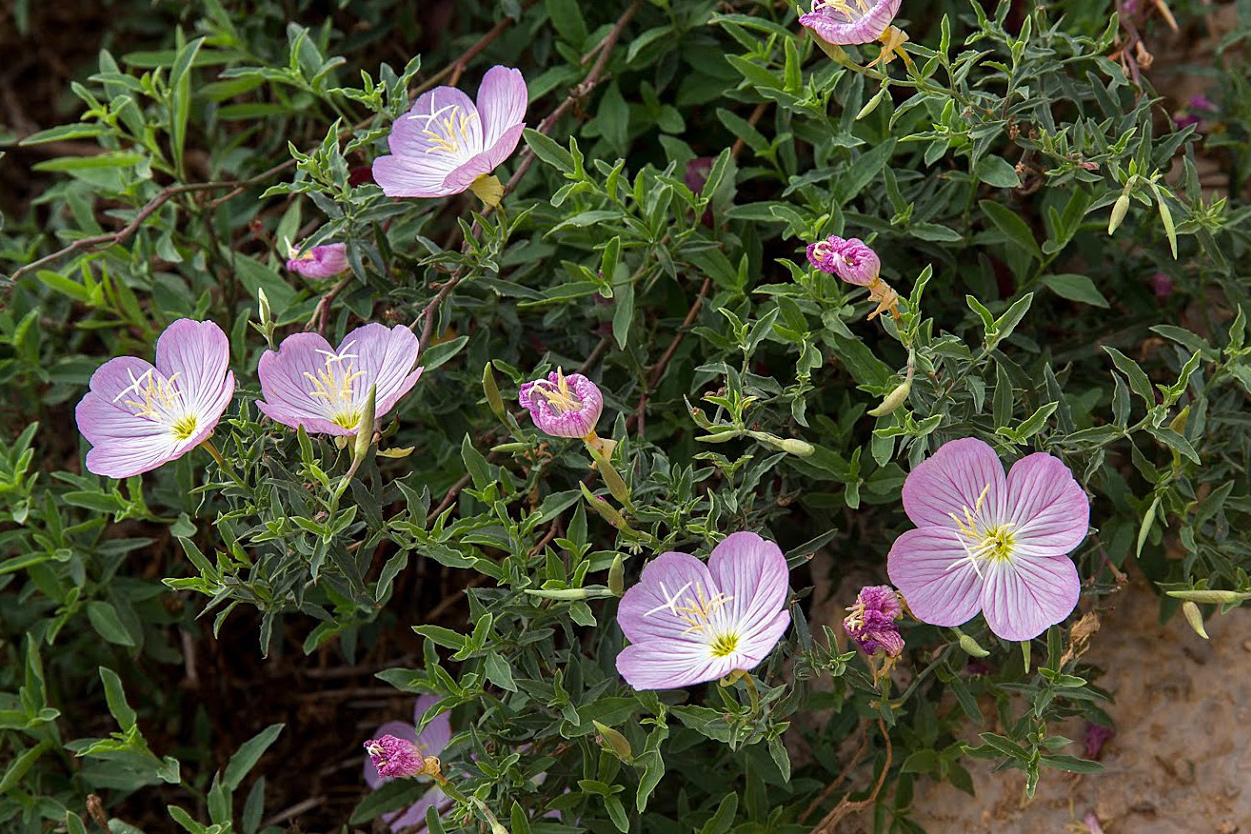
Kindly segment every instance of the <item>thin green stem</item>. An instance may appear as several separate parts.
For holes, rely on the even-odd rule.
[[[227,462],[219,451],[208,437],[199,445],[203,448],[213,457],[223,472],[227,474],[242,490],[249,491],[248,485],[242,480],[233,467]]]

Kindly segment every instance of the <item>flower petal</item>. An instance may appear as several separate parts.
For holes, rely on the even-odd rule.
[[[156,346],[156,367],[168,380],[177,375],[176,386],[183,396],[183,400],[202,421],[219,417],[225,406],[213,413],[220,403],[229,362],[229,343],[225,333],[212,321],[198,322],[188,319],[180,319],[169,325],[159,337]]]
[[[1017,557],[1011,560],[999,560],[985,565],[986,582],[981,594],[981,604],[986,621],[992,632],[1005,640],[1020,641],[1031,639],[1041,634],[1050,626],[1064,620],[1075,609],[1080,593],[1080,582],[1074,562],[1067,555],[1037,559]]]
[[[424,827],[415,830],[425,830],[424,825],[426,818],[426,809],[431,806],[435,806],[444,801],[445,795],[436,785],[427,790],[417,802],[402,813],[396,812],[389,815],[385,814],[382,817],[389,825],[393,832],[402,832],[414,830],[414,826],[420,825]]]
[[[888,574],[892,583],[900,591],[913,614],[921,621],[940,626],[959,626],[977,614],[981,605],[980,594],[983,582],[966,553],[957,532],[945,528],[925,527],[904,532],[894,542],[888,556]]]
[[[442,712],[429,722],[416,736],[416,743],[421,753],[427,756],[441,756],[452,736],[451,717],[450,712]],[[425,711],[440,701],[440,697],[432,695],[421,695],[416,700],[414,723],[418,724]]]
[[[484,149],[481,118],[477,108],[464,93],[453,87],[441,86],[420,95],[408,112],[395,121],[388,139],[390,150],[396,155],[426,158],[437,164],[446,159],[454,160],[458,164]]]
[[[365,372],[356,384],[358,397],[362,403],[367,396],[370,385],[377,385],[376,417],[380,418],[387,412],[412,388],[420,374],[420,369],[412,373],[419,351],[419,339],[410,329],[402,325],[390,328],[378,323],[370,323],[348,333],[340,347],[339,354],[356,354],[356,369]]]
[[[1060,459],[1046,453],[1035,453],[1018,460],[1007,476],[1008,505],[1007,517],[1015,527],[1014,536],[1018,549],[1022,552],[1037,556],[1056,556],[1069,554],[1085,537],[1089,526],[1090,501],[1067,467]]]
[[[756,633],[759,627],[772,622],[785,604],[789,589],[789,570],[784,556],[777,545],[752,532],[738,532],[728,536],[713,549],[708,565],[708,569],[718,589],[730,598],[719,613],[722,621],[736,626],[736,631]],[[771,644],[760,657],[771,649]]]
[[[673,640],[653,640],[633,644],[623,649],[617,656],[616,667],[628,684],[637,690],[672,689],[717,679],[729,673],[735,666],[733,655],[722,658],[712,657],[707,645]]]
[[[790,611],[782,608],[770,618],[745,625],[740,635],[740,641],[735,652],[726,659],[733,662],[732,668],[751,670],[761,663],[772,651],[791,623]]]
[[[258,367],[263,399],[257,401],[258,408],[270,418],[292,428],[304,427],[307,431],[328,433],[345,436],[354,434],[354,430],[345,429],[332,422],[326,404],[320,399],[311,396],[312,388],[309,378],[324,370],[327,356],[332,351],[329,343],[317,333],[305,332],[294,334],[283,340],[277,351],[267,351],[262,355]]]
[[[528,100],[527,86],[520,70],[496,65],[484,75],[477,94],[477,108],[483,123],[483,148],[493,148],[506,133],[515,130],[518,138],[521,132],[517,128],[523,124]],[[505,158],[512,152],[511,148],[504,154]],[[514,139],[513,148],[517,145]]]
[[[371,169],[375,181],[389,197],[437,198],[459,193],[465,189],[449,188],[444,184],[450,173],[456,169],[455,160],[446,159],[437,161],[424,157],[408,157],[396,155],[385,155],[374,159]]]
[[[990,487],[976,515],[983,519],[1002,519],[1006,483],[1002,464],[992,447],[980,439],[969,437],[948,442],[915,468],[906,478],[902,493],[905,512],[918,527],[931,526],[955,529],[957,525],[951,514],[963,519],[966,509],[973,512],[984,489]]]
[[[686,643],[697,648],[706,655],[708,651],[707,644],[698,634],[689,633],[690,624],[673,613],[669,606],[677,596],[677,605],[682,605],[688,593],[694,595],[699,587],[707,596],[716,593],[716,585],[706,565],[696,557],[678,552],[665,552],[644,567],[640,581],[624,593],[618,608],[618,623],[626,637],[633,643],[658,640],[668,647]]]

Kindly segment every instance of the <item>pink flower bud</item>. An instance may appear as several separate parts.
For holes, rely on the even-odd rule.
[[[307,252],[297,256],[294,251],[286,264],[288,270],[294,271],[311,278],[320,278],[331,277],[347,270],[349,266],[346,256],[346,244],[335,243],[311,247]]]

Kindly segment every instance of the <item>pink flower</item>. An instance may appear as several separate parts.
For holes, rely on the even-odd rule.
[[[451,739],[452,731],[449,713],[440,713],[418,734],[416,727],[423,714],[439,700],[436,696],[422,695],[417,698],[412,722],[391,721],[380,726],[374,735],[384,738],[392,738],[405,744],[415,752],[418,758],[438,757],[442,753]],[[425,822],[426,808],[433,805],[437,808],[446,801],[446,797],[437,786],[432,786],[414,805],[405,810],[382,815],[394,832],[399,832]],[[390,774],[383,772],[375,763],[371,752],[364,765],[364,777],[370,788],[375,790],[395,777],[413,774]]]
[[[807,257],[813,266],[827,273],[836,275],[845,282],[860,286],[869,286],[878,281],[881,262],[874,251],[857,238],[846,239],[836,236],[831,236],[825,240],[810,244],[807,248]]]
[[[308,431],[344,436],[356,435],[371,387],[376,386],[376,417],[381,418],[413,387],[421,374],[423,368],[413,368],[419,353],[418,338],[403,325],[390,328],[373,322],[350,332],[335,351],[320,334],[309,332],[296,333],[283,340],[278,351],[266,351],[261,358],[258,370],[263,397],[257,404],[261,411],[275,421],[293,428],[303,427]]]
[[[918,527],[897,537],[888,556],[888,574],[919,621],[941,626],[958,626],[982,611],[990,630],[1005,640],[1020,641],[1031,639],[1067,617],[1077,604],[1080,584],[1075,565],[1067,555],[1086,537],[1089,521],[1089,500],[1062,461],[1045,453],[1033,453],[1016,462],[1006,477],[998,456],[988,444],[973,437],[948,442],[907,476],[903,489],[904,510]]]
[[[145,360],[129,356],[110,359],[91,376],[89,391],[76,407],[76,421],[81,433],[93,447],[86,456],[86,469],[98,475],[123,478],[146,472],[179,458],[209,437],[233,395],[235,380],[228,368],[229,346],[225,333],[214,323],[179,319],[166,328],[157,341],[154,366]]]
[[[520,70],[497,66],[488,70],[479,87],[476,105],[463,93],[453,87],[441,86],[420,95],[408,113],[396,120],[389,137],[390,155],[378,157],[373,164],[374,179],[389,197],[440,197],[461,193],[489,174],[513,153],[524,129],[524,116],[529,94]]]
[[[293,246],[292,256],[286,263],[287,269],[311,278],[322,278],[331,277],[347,270],[349,266],[346,256],[346,245],[341,243],[332,243],[313,247],[299,256]]]
[[[902,653],[904,642],[895,623],[903,614],[897,593],[889,586],[867,586],[861,590],[854,605],[848,609],[850,613],[844,620],[844,631],[867,655],[874,655],[879,648],[884,649],[888,656],[897,657]]]
[[[748,671],[761,663],[781,638],[791,619],[785,606],[788,593],[788,566],[778,546],[751,532],[738,532],[727,537],[713,549],[708,565],[696,557],[678,552],[665,552],[645,566],[639,583],[625,592],[618,609],[618,623],[631,644],[618,653],[617,670],[636,690],[673,689],[720,678],[737,669]]]
[[[898,12],[902,0],[815,0],[811,12],[801,15],[798,22],[811,29],[815,34],[828,43],[841,45],[869,43],[880,38],[887,29]]]
[[[541,379],[522,384],[518,398],[520,406],[528,409],[535,424],[540,430],[552,436],[575,438],[586,438],[591,436],[602,413],[603,397],[598,387],[591,381],[581,374],[564,375],[560,370],[549,374],[547,380]]]

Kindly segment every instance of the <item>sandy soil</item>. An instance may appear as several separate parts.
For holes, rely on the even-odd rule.
[[[1197,637],[1179,615],[1163,627],[1157,625],[1157,601],[1141,578],[1125,588],[1115,610],[1107,613],[1085,660],[1108,671],[1098,682],[1116,696],[1107,709],[1116,722],[1118,734],[1105,744],[1100,757],[1106,769],[1102,774],[1080,776],[1045,770],[1033,802],[1022,807],[1023,775],[1018,770],[994,774],[985,762],[967,762],[977,790],[976,800],[946,784],[919,783],[916,792],[913,817],[932,834],[1016,834],[1091,831],[1082,821],[1092,811],[1107,834],[1251,834],[1251,610],[1241,609],[1208,620],[1209,642]],[[1064,734],[1081,740],[1082,727]]]

